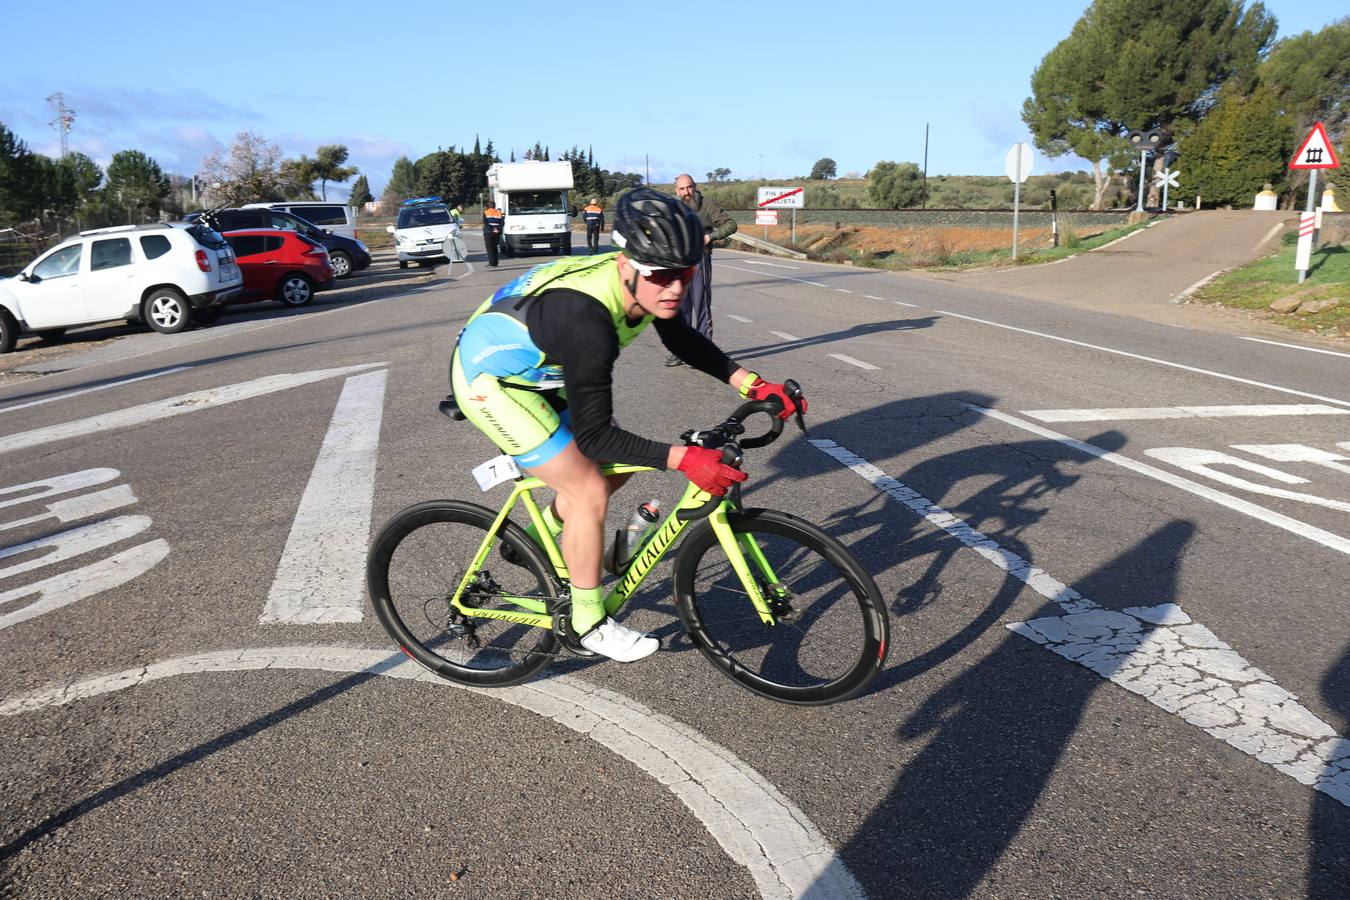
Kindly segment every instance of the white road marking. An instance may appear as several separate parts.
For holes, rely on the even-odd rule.
[[[1350,503],[1325,498],[1301,492],[1272,487],[1235,476],[1213,467],[1220,466],[1239,468],[1285,484],[1307,484],[1307,479],[1215,450],[1181,447],[1150,448],[1144,451],[1149,457],[1163,461],[1190,472],[1206,476],[1228,486],[1264,495],[1350,512]]]
[[[11,452],[50,443],[165,419],[310,384],[323,380],[386,366],[385,362],[364,364],[290,374],[271,375],[245,382],[199,391],[66,423],[0,437],[0,453]]]
[[[176,676],[213,672],[299,669],[346,673],[367,673],[465,691],[525,709],[591,739],[659,781],[697,817],[730,858],[747,869],[763,898],[864,898],[864,891],[831,846],[800,808],[736,755],[689,727],[621,695],[601,689],[569,675],[555,675],[528,684],[496,689],[466,688],[444,680],[410,662],[399,652],[331,646],[290,646],[221,651],[180,657],[9,697],[0,703],[0,717],[42,710]]]
[[[261,617],[260,623],[316,623],[361,622],[363,614],[365,552],[370,538],[371,508],[387,370],[347,378],[298,509]]]
[[[1260,445],[1249,444],[1245,445],[1230,445],[1235,449],[1279,462],[1305,462],[1331,469],[1343,473],[1350,474],[1349,457],[1298,444],[1270,444]],[[1350,449],[1346,444],[1341,444],[1346,449]]]
[[[738,315],[731,314],[727,314],[727,317],[731,319],[739,322],[748,324],[752,323],[752,320]]]
[[[754,260],[745,260],[746,264],[766,266],[794,270],[800,269],[800,267],[764,261]]]
[[[1340,736],[1265,673],[1250,664],[1204,626],[1195,622],[1176,604],[1108,610],[991,539],[846,448],[826,438],[809,442],[927,521],[1066,611],[1067,615],[1007,624],[1007,628],[1093,671],[1283,773],[1350,806],[1350,741]]]
[[[853,291],[846,289],[838,288],[834,288],[835,291],[844,293],[852,295]]]
[[[901,301],[891,301],[894,303],[901,306],[911,308],[921,308],[916,304],[914,304]]]
[[[0,414],[44,404],[107,389],[121,386],[183,371],[193,367],[184,365],[128,379],[76,390],[6,407],[0,408]]]
[[[1022,410],[1023,414],[1045,422],[1087,422],[1195,418],[1294,416],[1327,415],[1350,415],[1350,410],[1319,404],[1268,404],[1262,405],[1196,406],[1133,408]]]
[[[783,340],[793,342],[800,340],[800,338],[785,332],[774,330],[770,330],[770,333]]]
[[[863,295],[865,298],[880,301],[882,301],[884,298],[879,297],[871,295]]]
[[[0,615],[0,630],[127,583],[150,569],[169,554],[169,545],[162,539],[155,539],[71,571],[0,593],[0,606],[28,597],[36,597],[34,602],[11,613]]]
[[[828,356],[865,370],[878,370],[879,367],[842,354],[830,353]]]
[[[1199,280],[1184,290],[1170,301],[1173,304],[1180,304],[1185,302],[1195,292],[1223,273],[1223,270],[1218,270]]]
[[[1116,454],[996,410],[967,405],[972,411],[1071,447],[1089,455],[1150,477],[1297,535],[1350,556],[1350,540],[1183,477],[1157,467]]]
[[[38,481],[0,488],[0,498],[14,494],[10,499],[0,499],[0,508],[12,506],[105,483],[118,478],[120,474],[119,470],[108,468],[96,468],[56,476]]]
[[[940,314],[1008,330],[1139,360],[1230,381],[1343,406],[1350,407],[1350,401],[1332,398],[1200,368],[1084,342],[942,310],[933,310]]]
[[[1342,357],[1346,358],[1350,358],[1350,353],[1345,353],[1318,348],[1309,347],[1250,337],[1240,337],[1241,340],[1256,342],[1280,347],[1305,351]]]
[[[723,263],[714,263],[717,267],[754,274],[758,276],[764,276],[797,282],[819,287],[828,287],[827,285],[820,283],[790,276],[779,275],[758,270],[745,269]]]
[[[1253,248],[1251,252],[1253,256],[1277,233],[1285,228],[1284,222],[1274,224],[1271,228]]]

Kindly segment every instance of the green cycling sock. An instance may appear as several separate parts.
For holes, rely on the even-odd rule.
[[[552,537],[556,541],[563,529],[563,522],[557,515],[551,503],[542,510],[542,517]],[[537,544],[542,547],[543,545],[539,538],[538,528],[532,520],[525,530],[530,538]]]
[[[600,587],[588,588],[580,588],[573,586],[571,590],[571,626],[576,635],[584,635],[607,616]]]

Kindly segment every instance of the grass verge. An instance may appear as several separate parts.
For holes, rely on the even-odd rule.
[[[1350,247],[1343,245],[1327,245],[1312,251],[1307,281],[1299,286],[1294,265],[1296,249],[1295,244],[1285,244],[1279,252],[1227,273],[1199,290],[1192,296],[1191,302],[1208,303],[1246,310],[1265,311],[1273,322],[1302,331],[1325,336],[1350,337]],[[1338,300],[1339,306],[1312,314],[1282,313],[1271,310],[1271,304],[1286,298],[1305,300]]]

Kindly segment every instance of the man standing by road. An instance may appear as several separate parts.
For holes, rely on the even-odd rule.
[[[499,246],[504,225],[504,214],[490,202],[485,207],[482,214],[484,243],[486,248],[489,267],[498,267],[498,260]]]
[[[604,212],[597,202],[597,198],[592,197],[583,211],[587,238],[588,256],[598,253],[600,234],[604,227]]]
[[[697,190],[695,180],[689,174],[681,174],[675,181],[675,194],[698,215],[704,231],[704,250],[697,269],[680,305],[680,313],[689,325],[709,339],[713,333],[711,306],[711,255],[712,243],[726,238],[737,231],[737,224],[716,202],[704,196]],[[673,354],[666,361],[667,366],[679,366],[683,362]]]

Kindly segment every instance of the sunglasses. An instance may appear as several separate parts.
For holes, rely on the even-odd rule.
[[[662,287],[666,286],[678,280],[681,284],[689,284],[697,268],[697,264],[683,269],[658,269],[642,277],[649,282]]]

